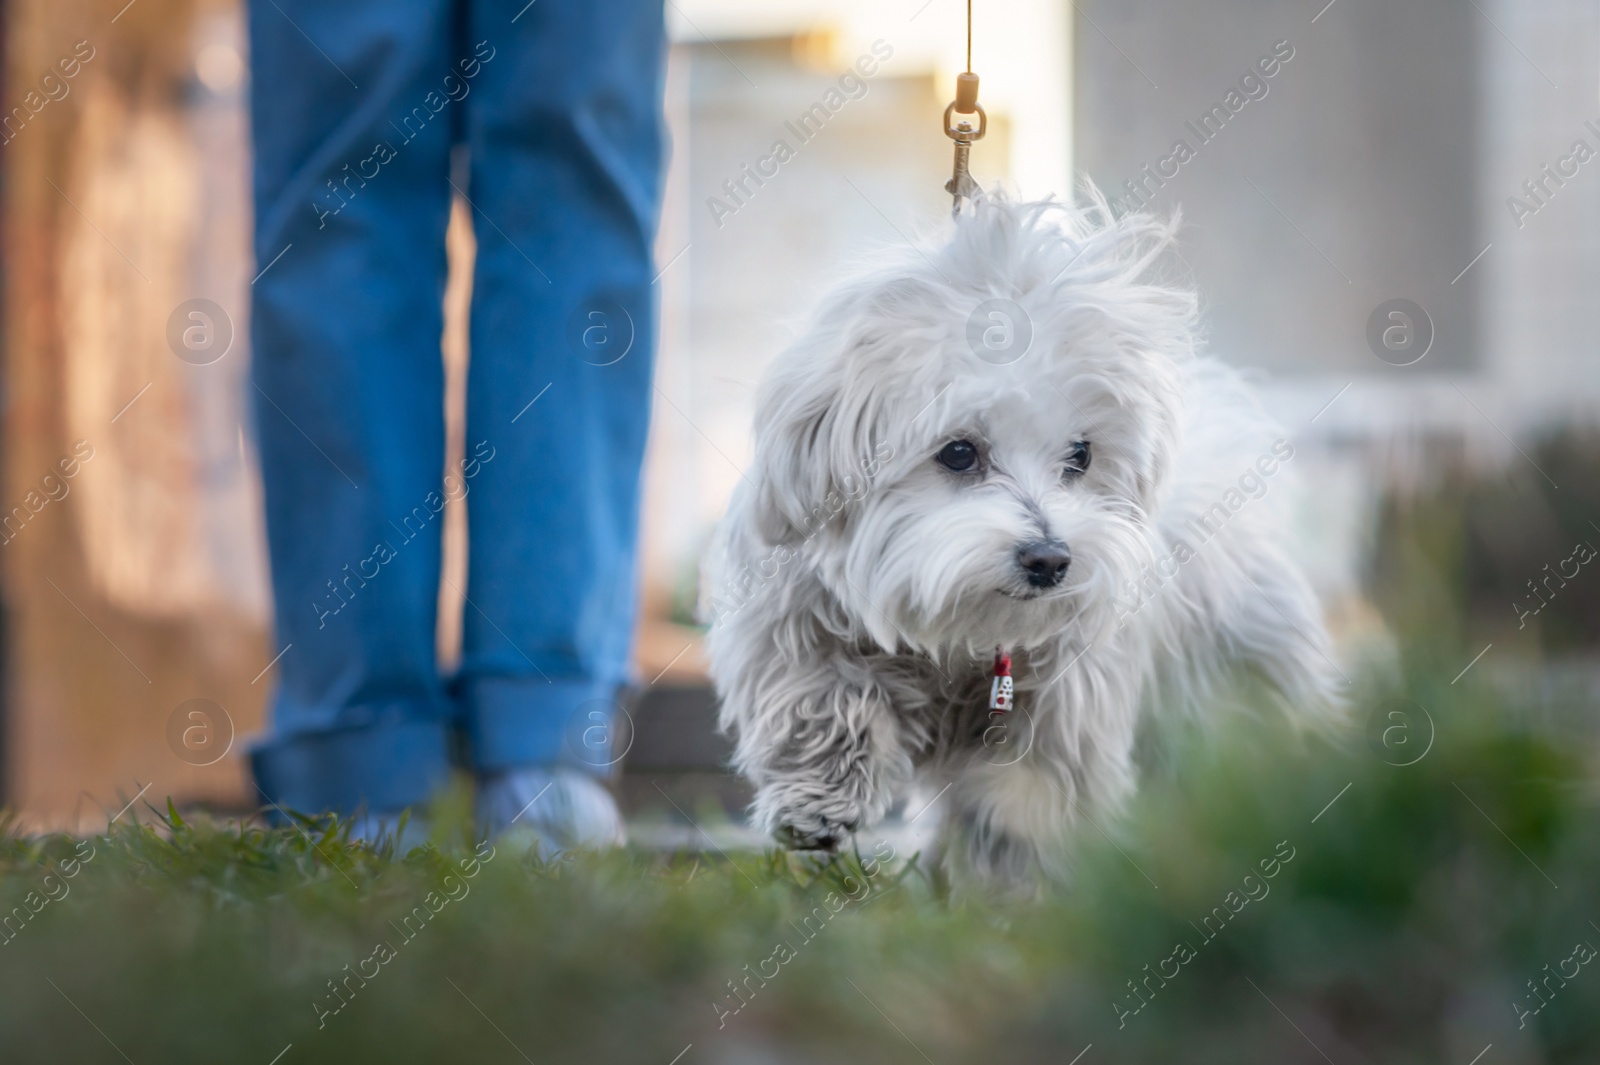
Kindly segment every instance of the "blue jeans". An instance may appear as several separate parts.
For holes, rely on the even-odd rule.
[[[653,317],[651,252],[661,179],[664,35],[658,0],[252,0],[250,11],[257,279],[253,285],[253,375],[274,593],[280,677],[267,732],[250,752],[256,781],[268,801],[299,811],[391,811],[426,800],[459,763],[480,774],[562,762],[605,774],[612,699],[626,674],[634,616],[638,490],[650,400]],[[452,183],[470,200],[478,243],[470,333],[466,462],[447,472],[440,339]],[[444,500],[468,495],[469,564],[460,671],[441,677],[434,653]],[[468,167],[451,173],[455,146],[465,145]]]

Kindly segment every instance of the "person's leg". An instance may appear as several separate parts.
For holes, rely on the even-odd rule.
[[[613,698],[626,673],[636,608],[635,544],[640,474],[650,403],[654,324],[652,246],[658,211],[663,133],[661,94],[665,52],[661,0],[590,0],[584,3],[471,0],[471,38],[484,43],[485,58],[466,108],[474,224],[478,237],[468,394],[468,454],[479,458],[468,499],[470,553],[459,689],[473,768],[490,779],[520,767],[566,765],[600,777],[610,773]]]
[[[276,612],[279,685],[271,710],[270,731],[252,750],[252,765],[263,800],[284,809],[388,812],[422,801],[448,777],[450,706],[436,672],[435,639],[443,476],[443,392],[440,344],[453,113],[443,85],[456,23],[451,0],[257,0],[250,4],[257,258],[252,314],[253,374]]]

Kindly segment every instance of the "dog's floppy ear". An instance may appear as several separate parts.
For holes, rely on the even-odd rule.
[[[1177,431],[1183,409],[1183,381],[1196,364],[1198,300],[1192,288],[1164,280],[1155,270],[1166,250],[1174,246],[1179,217],[1164,220],[1146,212],[1135,212],[1113,219],[1108,203],[1091,187],[1092,211],[1075,215],[1075,239],[1065,242],[1057,257],[1066,261],[1052,280],[1057,306],[1068,310],[1057,328],[1081,350],[1082,371],[1101,385],[1097,398],[1107,411],[1090,410],[1098,424],[1116,430],[1121,426],[1140,426],[1138,431],[1124,432],[1114,446],[1128,466],[1123,491],[1148,513],[1157,505],[1178,446]]]
[[[839,416],[839,396],[843,370],[837,337],[825,334],[808,337],[776,362],[758,400],[755,421],[756,451],[753,472],[755,484],[755,519],[763,540],[775,544],[792,542],[813,534],[830,514],[830,497],[837,495],[830,454],[833,428]]]
[[[1179,444],[1178,427],[1182,418],[1182,394],[1178,383],[1182,364],[1163,353],[1124,351],[1121,356],[1123,364],[1118,403],[1124,412],[1123,419],[1106,418],[1100,424],[1116,426],[1120,420],[1135,422],[1141,428],[1136,432],[1127,432],[1115,445],[1119,454],[1128,460],[1130,480],[1125,489],[1147,515],[1154,512],[1164,491]]]
[[[823,323],[777,360],[758,399],[756,417],[755,514],[761,536],[769,543],[791,542],[847,520],[845,508],[864,493],[875,471],[893,450],[884,437],[887,398],[880,389],[862,385],[895,355],[894,346],[903,344],[912,329],[927,326],[918,316],[937,304],[935,289],[918,279],[901,277],[844,295],[819,315]],[[859,387],[845,387],[852,378]]]

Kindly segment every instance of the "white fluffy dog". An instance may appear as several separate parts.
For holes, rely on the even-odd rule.
[[[1202,707],[1220,680],[1241,667],[1265,678],[1295,712],[1310,714],[1337,705],[1334,667],[1319,608],[1305,580],[1283,552],[1282,497],[1270,480],[1293,453],[1229,368],[1195,353],[1196,296],[1147,277],[1176,225],[1140,213],[1114,219],[1101,198],[1085,208],[987,198],[957,221],[947,244],[899,251],[825,302],[812,329],[778,359],[757,403],[755,461],[718,532],[706,570],[712,674],[722,700],[721,725],[736,737],[735,765],[755,785],[754,821],[793,847],[828,848],[880,818],[914,779],[946,792],[945,856],[956,872],[1013,882],[1060,871],[1073,823],[1115,810],[1135,787],[1134,746],[1141,715],[1156,707]],[[990,711],[991,672],[999,646],[1014,656],[1015,709]]]

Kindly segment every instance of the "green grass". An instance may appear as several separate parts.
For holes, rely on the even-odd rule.
[[[132,811],[104,838],[0,839],[0,907],[58,895],[0,945],[0,1061],[187,1062],[279,1062],[636,1062],[659,1065],[717,1062],[1067,1062],[1092,1043],[1082,1062],[1467,1062],[1492,1043],[1481,1063],[1596,1061],[1600,1047],[1600,965],[1581,968],[1521,1030],[1512,1005],[1584,940],[1600,946],[1600,844],[1583,743],[1538,736],[1516,724],[1529,714],[1483,686],[1486,669],[1450,687],[1450,671],[1411,681],[1407,694],[1428,708],[1437,731],[1425,758],[1403,767],[1357,733],[1341,746],[1299,739],[1246,719],[1207,740],[1187,739],[1172,771],[1155,777],[1124,824],[1086,833],[1074,885],[1037,904],[945,896],[909,855],[878,863],[873,837],[833,864],[778,853],[582,855],[548,864],[505,844],[474,868],[467,843],[444,841],[402,856],[349,843],[335,824],[268,830]],[[1197,926],[1232,893],[1257,895],[1210,937]],[[330,986],[361,964],[368,976],[337,1013]],[[1138,1013],[1128,982],[1165,967]],[[748,979],[748,1004],[735,1013],[728,982]],[[64,879],[74,852],[94,855]]]

